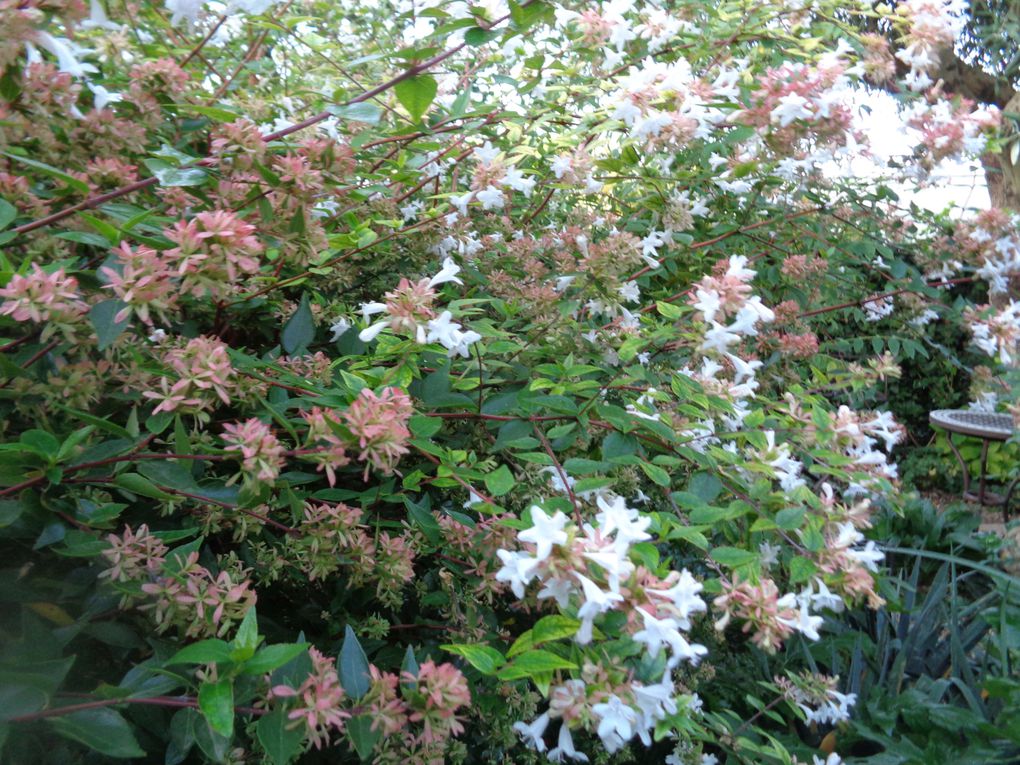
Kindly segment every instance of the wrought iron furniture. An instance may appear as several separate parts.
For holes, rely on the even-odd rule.
[[[1009,519],[1009,503],[1014,489],[1020,478],[1012,479],[1004,496],[987,490],[986,485],[987,458],[990,442],[995,441],[1005,442],[1015,433],[1011,415],[960,410],[937,410],[930,413],[929,418],[932,425],[945,430],[948,442],[961,467],[963,478],[963,498],[967,501],[977,502],[983,505],[1002,506],[1004,522]],[[980,460],[980,473],[978,479],[978,492],[971,492],[971,476],[967,465],[952,438],[954,433],[981,438],[983,443]]]

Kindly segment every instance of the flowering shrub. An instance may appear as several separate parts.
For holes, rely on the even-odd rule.
[[[1007,297],[1020,266],[1015,222],[1002,210],[954,225],[913,217],[884,185],[896,168],[867,185],[838,170],[868,151],[856,97],[869,80],[916,90],[907,119],[919,130],[915,179],[946,157],[978,154],[996,143],[1001,116],[930,88],[939,48],[960,32],[956,2],[908,2],[881,14],[869,4],[540,3],[397,3],[396,18],[378,4],[171,1],[114,9],[98,1],[0,2],[9,18],[0,32],[0,243],[3,445],[0,455],[0,526],[10,598],[23,618],[3,636],[4,732],[14,761],[43,761],[50,732],[109,757],[215,761],[530,762],[540,761],[840,762],[839,753],[820,752],[789,723],[834,727],[854,713],[855,695],[809,653],[848,608],[883,608],[882,540],[870,536],[874,510],[896,511],[901,493],[893,452],[906,433],[879,397],[903,361],[926,353],[924,324],[958,319],[993,363],[1015,359],[1020,313]],[[779,655],[789,659],[786,675],[755,676],[772,701],[722,691]],[[899,82],[887,40],[833,22],[833,16],[886,25],[909,72]],[[954,284],[988,282],[988,304],[951,299]]]

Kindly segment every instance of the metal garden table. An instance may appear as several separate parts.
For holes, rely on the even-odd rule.
[[[1015,432],[1011,415],[961,410],[937,410],[930,413],[929,418],[931,424],[945,430],[948,442],[961,467],[963,476],[963,499],[985,505],[1002,506],[1004,522],[1008,522],[1009,514],[1009,503],[1014,489],[1020,478],[1014,479],[1010,484],[1004,496],[986,489],[986,475],[987,457],[990,441],[1006,442]],[[970,491],[971,478],[967,465],[953,441],[953,433],[981,438],[983,442],[977,493]]]

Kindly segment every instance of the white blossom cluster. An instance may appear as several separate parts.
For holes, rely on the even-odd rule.
[[[457,275],[461,269],[451,258],[447,258],[436,275],[415,285],[405,292],[406,301],[395,299],[384,302],[370,302],[361,305],[361,313],[366,323],[375,315],[382,314],[386,316],[360,331],[358,338],[364,342],[369,342],[377,337],[384,329],[408,330],[419,344],[438,343],[444,346],[450,356],[459,355],[468,358],[470,346],[481,339],[481,335],[473,330],[465,330],[461,324],[453,320],[453,314],[448,310],[444,310],[437,316],[432,315],[430,302],[434,295],[433,288],[447,282],[464,284]],[[345,317],[341,317],[331,326],[334,341],[338,340],[352,325]]]
[[[682,660],[696,664],[708,652],[704,646],[689,642],[683,633],[691,628],[691,617],[708,609],[699,595],[703,586],[686,570],[671,573],[661,580],[636,567],[629,557],[632,544],[652,539],[647,530],[652,520],[629,507],[621,497],[596,496],[596,525],[584,523],[580,528],[561,511],[550,515],[537,505],[530,508],[532,527],[518,532],[517,540],[530,547],[520,551],[499,550],[497,554],[503,566],[494,577],[509,586],[515,596],[523,599],[530,584],[538,583],[537,600],[553,600],[563,613],[575,616],[580,623],[573,640],[583,646],[593,642],[597,620],[612,610],[628,612],[629,637],[655,659],[665,650],[668,670],[660,682],[649,686],[633,680],[628,694],[598,695],[599,703],[588,703],[586,680],[573,678],[550,690],[550,709],[530,724],[519,722],[515,727],[531,745],[545,752],[542,736],[551,718],[563,718],[557,747],[548,753],[555,762],[564,757],[585,761],[587,757],[574,749],[570,726],[582,718],[589,720],[609,752],[615,752],[636,735],[648,745],[655,723],[679,708],[669,674]]]

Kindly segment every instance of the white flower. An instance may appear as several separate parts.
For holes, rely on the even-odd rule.
[[[638,511],[627,507],[624,498],[617,496],[610,502],[600,495],[596,500],[597,505],[602,511],[595,516],[602,534],[607,536],[615,531],[615,541],[625,547],[632,542],[646,541],[652,537],[645,531],[651,523],[651,518],[641,516]]]
[[[635,303],[640,301],[640,288],[636,281],[628,281],[619,287],[617,291],[623,301]]]
[[[623,596],[617,593],[602,591],[596,584],[586,577],[575,572],[575,577],[581,582],[585,603],[579,608],[577,616],[581,619],[581,624],[574,639],[583,646],[591,641],[594,619],[600,614],[612,609],[615,603],[623,601]]]
[[[848,555],[864,565],[869,571],[878,572],[877,564],[884,559],[884,554],[875,547],[875,542],[869,539],[863,549],[857,550],[851,549],[846,551]]]
[[[443,262],[441,270],[429,280],[428,286],[431,288],[443,283],[451,282],[463,285],[463,283],[457,276],[461,269],[451,258],[446,258]]]
[[[517,598],[523,598],[527,585],[536,575],[535,571],[540,561],[524,553],[518,552],[510,552],[502,549],[497,551],[497,555],[503,563],[503,567],[495,575],[496,580],[508,583]]]
[[[474,157],[483,165],[489,165],[499,156],[500,150],[493,147],[490,141],[486,141],[485,145],[481,147],[476,147],[473,152]]]
[[[163,342],[168,336],[166,331],[161,328],[157,328],[146,338],[151,342],[155,344],[159,344]]]
[[[565,174],[571,172],[572,168],[572,159],[570,155],[560,155],[555,158],[551,164],[551,169],[557,179],[562,179]]]
[[[591,710],[599,719],[597,732],[609,753],[614,753],[633,737],[637,720],[637,714],[634,709],[623,703],[619,697],[612,695],[607,702],[593,705]]]
[[[343,317],[339,317],[330,327],[332,334],[330,342],[337,342],[352,326],[349,320]]]
[[[521,735],[525,743],[530,747],[540,752],[546,751],[546,745],[542,737],[546,729],[549,722],[549,717],[548,713],[543,713],[529,725],[521,721],[515,722],[512,728]]]
[[[121,93],[113,93],[109,91],[104,87],[100,85],[92,85],[90,82],[89,87],[94,95],[94,109],[100,111],[105,108],[108,104],[120,102],[123,99]]]
[[[504,195],[502,191],[493,185],[489,185],[486,189],[476,194],[476,198],[482,203],[484,210],[496,209],[500,209],[504,207],[505,201]]]
[[[781,548],[766,542],[759,543],[760,563],[763,569],[767,569],[778,562],[778,555]]]
[[[588,762],[588,758],[585,754],[575,751],[571,733],[565,721],[561,726],[558,739],[558,746],[550,751],[548,755],[549,760],[553,762],[562,762],[564,757],[576,760],[582,762]]]
[[[205,4],[205,0],[166,0],[165,5],[166,9],[171,12],[171,24],[176,26],[183,20],[187,20],[189,24],[194,24],[197,20],[202,11]]]
[[[705,602],[697,595],[703,590],[703,585],[695,579],[687,569],[683,569],[677,582],[667,590],[647,590],[648,594],[669,600],[677,618],[678,626],[682,629],[690,629],[689,616],[694,613],[706,612],[707,608]]]
[[[810,101],[797,93],[789,93],[779,99],[779,105],[772,110],[771,117],[773,122],[779,122],[780,127],[786,127],[794,121],[800,119],[810,119],[815,115],[810,107]]]
[[[428,321],[425,342],[429,343],[438,342],[448,349],[448,356],[459,355],[466,358],[469,356],[469,346],[481,339],[481,335],[471,330],[465,332],[459,323],[451,322],[452,314],[448,311],[443,311],[438,318]]]
[[[44,31],[36,31],[33,38],[35,43],[54,56],[57,60],[58,69],[79,78],[88,73],[93,73],[98,71],[95,66],[79,61],[79,56],[92,51],[80,48],[67,38],[56,38]]]
[[[721,308],[721,296],[717,291],[698,288],[695,293],[697,300],[693,303],[694,308],[702,312],[705,322],[710,323],[714,322],[717,314]]]
[[[257,15],[261,14],[279,2],[279,0],[232,0],[230,7],[231,10],[239,10],[252,15]]]
[[[558,511],[550,518],[541,507],[533,505],[531,509],[532,527],[517,534],[520,541],[536,544],[536,560],[543,561],[550,555],[553,545],[561,545],[567,542],[568,536],[564,528],[569,520],[563,513]]]
[[[90,0],[90,14],[89,18],[83,21],[80,26],[84,29],[100,28],[112,30],[117,30],[121,27],[119,25],[109,21],[107,14],[101,0]]]
[[[507,186],[523,193],[526,197],[530,197],[533,189],[536,183],[534,179],[526,177],[516,166],[510,166],[507,170],[502,182]]]
[[[814,616],[809,613],[809,609],[811,602],[811,598],[803,598],[800,603],[800,607],[794,619],[787,619],[779,618],[778,621],[800,632],[810,639],[816,641],[821,638],[817,630],[824,622],[822,617]]]
[[[461,195],[454,195],[449,198],[450,203],[456,208],[460,215],[465,216],[467,215],[467,206],[475,196],[475,191],[470,191]]]

